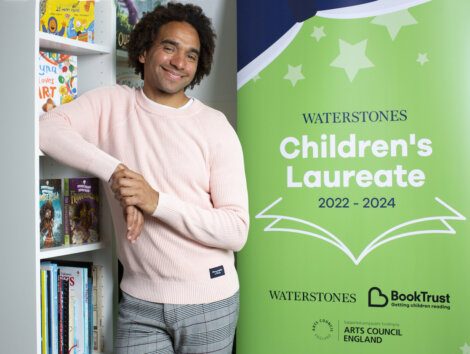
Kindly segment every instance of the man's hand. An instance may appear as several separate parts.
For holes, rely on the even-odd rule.
[[[120,203],[124,210],[131,205],[136,207],[145,213],[151,215],[155,210],[158,204],[159,197],[159,193],[153,189],[141,175],[133,171],[121,164],[116,169],[111,178],[111,188],[115,195],[115,197]]]
[[[144,223],[144,217],[142,212],[137,207],[133,206],[129,206],[123,209],[124,217],[126,221],[127,225],[127,238],[131,243],[135,243],[139,236],[142,230]]]

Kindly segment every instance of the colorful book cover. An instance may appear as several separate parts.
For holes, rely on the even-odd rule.
[[[39,227],[40,235],[40,249],[60,246],[64,244],[64,237],[62,219],[62,205],[61,207],[62,194],[61,179],[41,179],[39,189],[40,194],[39,199],[40,223]]]
[[[136,75],[133,69],[129,68],[128,64],[127,45],[129,41],[131,31],[142,16],[151,11],[157,6],[169,2],[166,0],[149,0],[145,1],[133,0],[118,0],[116,3],[116,46],[117,50],[116,73],[116,84],[125,85],[134,88],[139,88],[143,86],[143,82],[140,77],[140,75]]]
[[[45,51],[39,51],[38,89],[39,109],[38,116],[51,110],[57,106],[67,103],[77,98],[78,93],[77,84],[77,56]]]
[[[118,0],[116,3],[116,42],[118,50],[126,50],[126,46],[129,41],[129,37],[132,30],[141,17],[146,13],[152,11],[157,6],[168,1],[156,0],[141,1],[137,0]]]
[[[65,225],[65,237],[70,239],[71,244],[80,244],[91,243],[99,241],[99,224],[98,220],[99,208],[99,182],[98,178],[86,178],[69,178],[64,180],[64,199],[65,217],[64,221]]]
[[[40,26],[39,31],[72,39],[93,43],[94,39],[95,9],[95,0],[40,0]]]

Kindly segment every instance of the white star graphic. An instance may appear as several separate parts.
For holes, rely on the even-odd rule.
[[[298,81],[306,78],[301,74],[302,66],[303,65],[296,66],[296,67],[289,65],[288,66],[288,72],[283,78],[292,82],[292,86],[295,86],[297,82]]]
[[[426,62],[430,61],[429,60],[427,56],[427,53],[420,53],[419,52],[418,57],[416,61],[421,64],[422,67]]]
[[[311,33],[311,37],[313,37],[315,38],[317,42],[319,42],[321,38],[326,36],[326,34],[324,32],[324,26],[320,27],[314,27],[314,31]]]
[[[259,76],[261,75],[257,74],[252,78],[253,82],[259,81],[258,80],[262,78]]]
[[[381,25],[386,27],[393,41],[402,27],[417,24],[417,22],[413,16],[406,10],[396,12],[376,17],[370,22],[377,25]]]
[[[351,82],[353,81],[356,75],[359,70],[365,68],[374,67],[374,64],[369,60],[365,54],[367,43],[367,39],[364,40],[354,45],[348,43],[340,39],[339,41],[340,53],[330,65],[334,67],[342,68],[345,70],[348,77]]]
[[[462,354],[470,354],[470,346],[466,343],[465,342],[464,346],[460,347],[460,349],[462,352]]]

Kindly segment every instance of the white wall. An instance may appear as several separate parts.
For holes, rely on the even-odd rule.
[[[217,34],[215,55],[211,73],[208,77],[204,78],[200,85],[188,92],[188,95],[196,97],[208,105],[221,111],[225,114],[233,126],[236,127],[236,71],[236,0],[195,0],[189,1],[181,0],[182,3],[192,3],[202,7],[206,15],[212,19],[214,28]]]

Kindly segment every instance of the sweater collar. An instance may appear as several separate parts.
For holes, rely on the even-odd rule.
[[[137,105],[148,112],[161,116],[168,116],[169,118],[178,117],[186,117],[191,116],[199,112],[203,106],[202,102],[193,97],[193,102],[189,106],[185,106],[178,108],[171,107],[156,103],[152,101],[144,95],[142,89],[135,89],[135,93]]]

